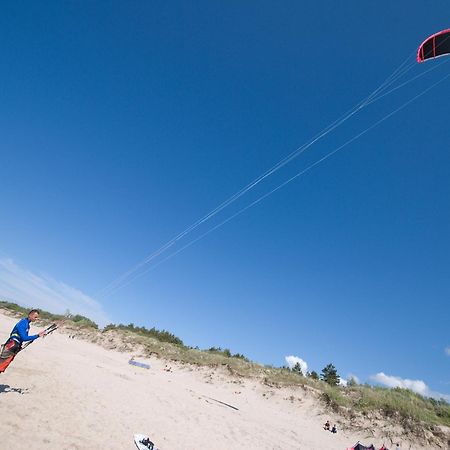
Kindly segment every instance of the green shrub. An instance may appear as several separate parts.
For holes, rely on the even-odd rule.
[[[73,315],[75,316],[71,316],[69,320],[73,321],[73,322],[79,326],[84,328],[87,327],[98,329],[98,325],[87,317],[80,315]]]
[[[249,362],[249,359],[242,354],[237,353],[233,355],[229,349],[223,349],[220,347],[215,347],[213,346],[208,349],[204,350],[207,352],[214,353],[218,355],[221,355],[228,358],[235,358],[243,360]]]
[[[92,328],[98,329],[98,325],[94,322],[86,317],[79,315],[72,316],[69,311],[64,315],[58,314],[54,314],[44,310],[39,309],[40,313],[40,319],[48,322],[70,321],[76,324],[81,327]],[[26,308],[14,303],[5,301],[0,301],[0,307],[13,312],[19,313],[25,317],[32,308]]]
[[[150,329],[143,327],[136,327],[132,322],[128,325],[118,324],[119,325],[110,324],[105,327],[103,331],[114,330],[123,330],[128,331],[141,336],[154,338],[162,342],[166,342],[174,344],[181,346],[184,346],[183,341],[177,337],[173,334],[165,330],[157,330],[154,326]]]

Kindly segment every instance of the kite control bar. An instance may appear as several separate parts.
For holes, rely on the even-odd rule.
[[[59,327],[54,323],[52,324],[44,330],[44,336],[46,336],[56,330]]]
[[[59,327],[54,323],[52,324],[44,330],[44,334],[43,337],[47,336],[48,335],[57,329]],[[27,342],[24,346],[23,344],[22,348],[18,351],[22,351],[23,350],[33,342],[35,340]]]

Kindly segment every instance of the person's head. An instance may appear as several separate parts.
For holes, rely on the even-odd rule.
[[[32,322],[36,321],[39,317],[40,311],[36,309],[33,309],[29,311],[28,316],[29,321]]]

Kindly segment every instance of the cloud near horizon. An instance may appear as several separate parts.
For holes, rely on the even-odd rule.
[[[433,391],[427,386],[425,382],[421,380],[417,380],[403,379],[399,377],[387,375],[382,372],[380,372],[370,377],[371,380],[378,383],[390,388],[401,388],[408,389],[425,397],[431,397],[437,399],[445,399],[446,401],[450,401],[450,395],[448,395]]]
[[[358,384],[360,384],[360,380],[359,377],[358,377],[352,373],[349,373],[347,377],[347,380],[350,381],[351,379]]]
[[[300,366],[303,374],[306,375],[308,369],[308,365],[306,361],[303,360],[303,359],[296,356],[290,355],[291,356],[286,356],[285,359],[287,363],[289,368],[292,369],[298,362]]]
[[[355,375],[351,373],[349,373],[347,377],[347,378],[340,377],[340,382],[338,383],[342,386],[346,387],[348,384],[350,380],[352,380],[357,383],[355,384],[360,384],[360,379]]]
[[[93,320],[101,326],[103,326],[110,322],[100,303],[88,296],[78,289],[45,275],[38,275],[17,265],[12,259],[6,258],[0,258],[0,296],[10,301],[26,306],[41,308],[57,314],[64,314],[68,309],[73,314],[79,314],[87,317]]]

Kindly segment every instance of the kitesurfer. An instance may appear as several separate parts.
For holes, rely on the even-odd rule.
[[[9,338],[3,346],[0,356],[0,373],[5,371],[16,355],[22,348],[22,342],[33,341],[40,337],[45,337],[45,330],[35,335],[29,335],[30,325],[31,323],[36,321],[39,317],[40,312],[36,309],[32,309],[26,318],[21,319],[13,328]]]

